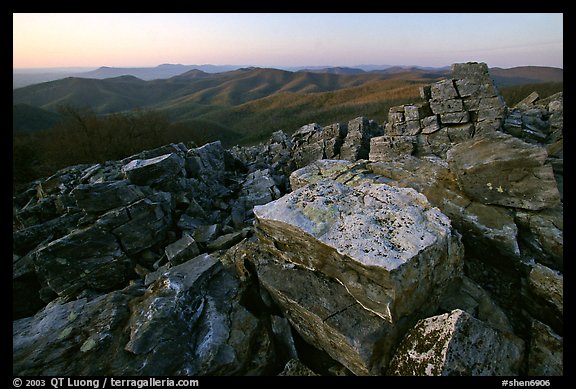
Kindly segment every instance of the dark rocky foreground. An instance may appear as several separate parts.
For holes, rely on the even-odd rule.
[[[421,89],[421,102],[392,108],[384,127],[364,117],[324,127],[314,123],[302,127],[290,137],[278,130],[265,145],[224,149],[218,141],[192,149],[183,144],[171,144],[118,161],[69,167],[48,178],[32,182],[13,198],[13,375],[563,375],[563,106],[562,93],[543,100],[532,94],[514,108],[506,107],[483,63],[454,64],[452,78]]]

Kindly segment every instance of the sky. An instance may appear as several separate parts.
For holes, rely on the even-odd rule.
[[[13,15],[13,68],[84,67],[148,67],[167,63],[190,65],[212,64],[219,65],[250,65],[263,67],[385,65],[445,66],[459,62],[486,62],[490,67],[541,66],[563,67],[563,13],[368,13],[252,13],[207,13],[189,14],[145,13],[77,14],[21,13]]]

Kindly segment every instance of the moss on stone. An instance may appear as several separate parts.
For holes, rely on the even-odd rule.
[[[327,204],[325,208],[319,208],[309,205],[305,206],[302,211],[305,216],[312,222],[314,223],[313,232],[315,235],[320,236],[327,232],[332,224],[338,219],[339,212],[336,206],[332,204]]]

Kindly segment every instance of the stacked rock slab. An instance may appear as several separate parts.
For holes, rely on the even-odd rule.
[[[370,143],[372,138],[379,135],[382,135],[382,128],[375,122],[365,117],[358,117],[348,122],[347,130],[347,134],[342,146],[340,154],[340,159],[355,161],[359,159],[367,159],[369,155]],[[331,159],[335,157],[327,157]]]
[[[509,111],[504,123],[504,130],[510,134],[531,143],[546,147],[548,154],[547,160],[552,166],[561,197],[563,193],[563,91],[541,100],[539,96],[535,91],[526,98],[521,101]]]
[[[341,159],[355,161],[359,159],[367,159],[369,155],[370,141],[373,137],[382,135],[383,131],[381,127],[376,122],[365,117],[358,117],[346,123],[336,123],[323,127],[316,123],[307,124],[296,131],[292,137],[292,149],[294,164],[297,169],[306,166],[311,162],[324,159]]]
[[[371,138],[369,159],[373,161],[391,161],[402,155],[436,155],[444,158],[448,149],[454,145],[479,135],[500,129],[506,112],[505,104],[491,78],[486,63],[453,64],[451,78],[421,88],[421,98],[425,101],[390,108],[384,136]]]

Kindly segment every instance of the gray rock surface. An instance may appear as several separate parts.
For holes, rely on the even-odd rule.
[[[325,147],[326,149],[326,140],[332,139],[331,134],[325,134],[323,129],[318,123],[312,123],[303,126],[294,133],[292,137],[293,151],[293,156],[294,162],[297,167],[302,167],[307,165],[311,162],[317,160],[324,159],[326,156]],[[340,139],[340,135],[337,133],[337,139]],[[343,141],[340,140],[340,146]]]
[[[563,314],[563,275],[543,265],[536,263],[530,272],[528,277],[530,290],[535,295],[541,298],[551,307],[555,310],[562,316]]]
[[[178,265],[184,262],[197,256],[200,252],[197,244],[193,237],[186,233],[183,233],[183,237],[165,247],[165,253],[168,261],[175,265]]]
[[[538,212],[534,212],[518,210],[515,215],[515,221],[519,227],[519,237],[525,245],[534,251],[534,257],[538,258],[539,262],[553,269],[563,271],[563,211],[562,206]]]
[[[298,188],[310,183],[316,182],[324,178],[330,178],[349,185],[356,185],[361,182],[384,183],[395,186],[412,188],[425,195],[432,205],[437,207],[450,218],[452,223],[469,241],[497,248],[500,252],[515,256],[519,255],[519,248],[517,240],[518,230],[512,213],[498,207],[486,205],[470,200],[457,186],[455,177],[450,171],[446,163],[436,158],[418,158],[407,156],[392,161],[371,163],[359,162],[355,164],[342,161],[336,161],[328,160],[315,162],[306,167],[293,172],[290,177],[292,188]]]
[[[34,261],[36,272],[42,276],[51,290],[60,295],[73,295],[85,288],[89,288],[101,291],[108,291],[118,287],[127,280],[130,268],[130,262],[115,236],[94,226],[85,229],[77,230],[40,248],[35,252]]]
[[[394,143],[405,145],[414,141],[415,145],[414,154],[418,156],[427,156],[434,155],[446,159],[446,152],[453,146],[472,138],[476,135],[489,134],[501,129],[503,121],[506,115],[506,106],[490,76],[486,64],[482,63],[454,64],[451,78],[437,82],[421,89],[421,97],[426,101],[415,104],[406,104],[402,106],[390,107],[388,115],[388,122],[385,127],[385,135],[399,137]],[[375,151],[371,160],[377,161],[382,160],[379,151]],[[406,138],[411,136],[416,136],[416,141]]]
[[[87,212],[97,213],[127,205],[145,197],[147,193],[138,186],[129,184],[127,180],[89,184],[82,184],[75,187],[71,192],[78,206]]]
[[[292,335],[292,330],[289,321],[284,317],[274,315],[270,315],[272,332],[280,345],[281,345],[279,352],[284,351],[286,357],[290,358],[290,360],[297,359],[298,355],[294,339]]]
[[[347,134],[340,151],[340,159],[355,161],[359,159],[367,159],[369,155],[371,137],[383,135],[383,129],[375,122],[365,117],[358,117],[348,122],[347,129]]]
[[[369,158],[372,161],[392,161],[405,155],[413,155],[417,141],[417,138],[413,136],[380,136],[371,138]]]
[[[301,362],[297,359],[290,359],[286,364],[282,372],[277,375],[280,376],[319,376]]]
[[[130,315],[129,301],[143,292],[142,288],[130,287],[120,291],[114,291],[91,300],[83,298],[64,303],[54,302],[43,309],[34,316],[13,321],[13,368],[12,372],[15,376],[34,375],[93,375],[118,374],[137,371],[137,367],[129,362],[122,347],[127,338],[122,329]]]
[[[171,194],[164,192],[159,193],[140,200],[132,204],[125,208],[127,220],[120,225],[116,227],[117,219],[112,222],[114,226],[111,232],[118,240],[123,250],[129,254],[135,254],[155,244],[160,242],[165,238],[167,229],[172,222],[171,205]],[[103,224],[103,218],[98,221]]]
[[[494,328],[506,332],[513,333],[513,328],[509,320],[503,310],[494,301],[487,292],[471,279],[463,275],[461,278],[457,280],[448,288],[441,302],[440,309],[443,311],[450,312],[456,309],[460,309],[477,319],[480,320]]]
[[[61,237],[71,232],[75,229],[77,223],[82,216],[80,212],[71,212],[54,218],[43,223],[29,226],[29,227],[15,231],[13,235],[13,252],[17,254],[23,255],[30,251],[43,242],[47,240],[53,240]]]

